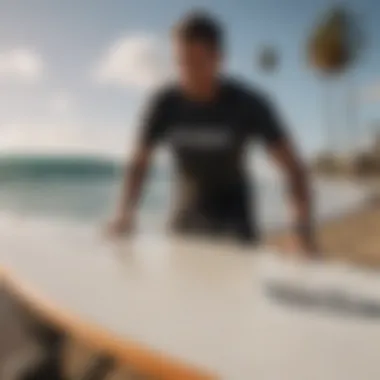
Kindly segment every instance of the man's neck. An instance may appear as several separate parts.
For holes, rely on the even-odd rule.
[[[220,78],[216,78],[208,82],[204,82],[199,84],[189,85],[191,84],[184,84],[183,86],[184,94],[192,100],[202,102],[207,102],[214,101],[218,96],[220,89]]]

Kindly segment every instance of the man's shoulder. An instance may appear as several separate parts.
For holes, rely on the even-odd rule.
[[[242,102],[247,103],[252,106],[255,105],[260,106],[265,104],[267,97],[264,92],[258,86],[249,83],[242,78],[234,77],[230,76],[223,79],[223,84],[228,96],[238,101]]]
[[[157,105],[162,106],[170,105],[178,99],[180,95],[180,91],[179,87],[176,83],[172,82],[168,82],[161,85],[152,91],[150,95],[150,99]]]

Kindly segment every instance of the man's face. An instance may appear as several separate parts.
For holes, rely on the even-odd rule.
[[[181,81],[188,85],[193,86],[208,84],[215,79],[219,72],[221,65],[221,58],[220,53],[206,44],[198,41],[190,42],[179,39],[176,39],[174,44],[176,61],[179,75]]]

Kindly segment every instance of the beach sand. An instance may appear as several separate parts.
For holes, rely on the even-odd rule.
[[[324,253],[327,258],[343,260],[351,262],[360,265],[380,267],[380,190],[361,208],[330,220],[319,224],[317,228],[317,239],[320,251]],[[268,236],[267,240],[268,244],[281,247],[285,246],[291,235],[290,231],[285,230]]]

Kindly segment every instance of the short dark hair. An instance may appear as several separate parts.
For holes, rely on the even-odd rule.
[[[174,35],[186,41],[193,42],[201,42],[213,49],[219,51],[223,50],[224,40],[222,27],[216,19],[205,12],[200,11],[196,11],[187,14],[174,26]]]

